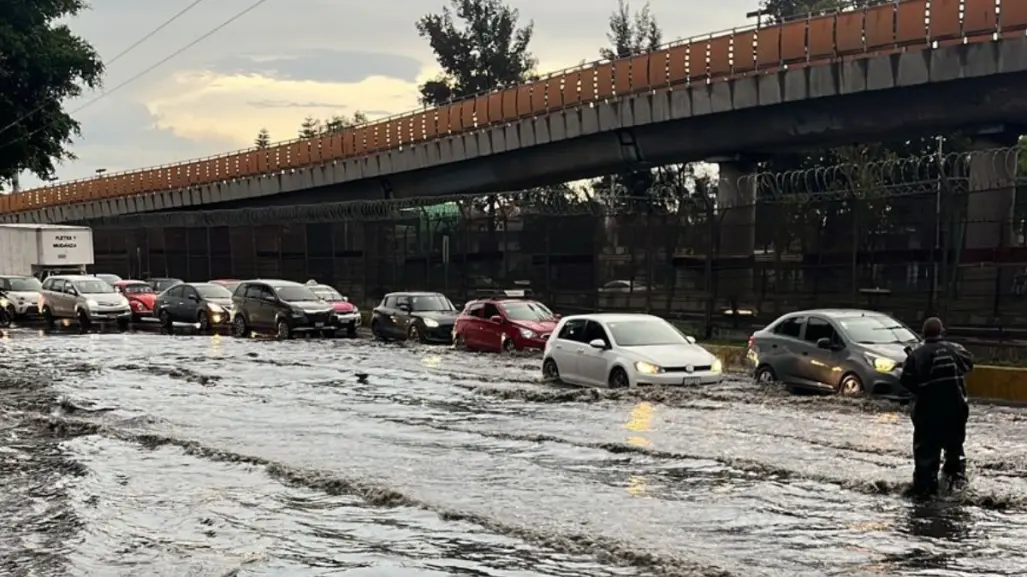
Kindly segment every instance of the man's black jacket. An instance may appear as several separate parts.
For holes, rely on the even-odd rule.
[[[966,388],[964,377],[973,370],[973,359],[971,353],[960,345],[939,339],[927,339],[925,343],[911,352],[904,363],[900,379],[902,385],[914,396],[913,419],[933,420],[937,419],[945,421],[965,414],[968,409]]]

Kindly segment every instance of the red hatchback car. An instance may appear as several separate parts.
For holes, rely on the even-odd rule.
[[[153,308],[157,293],[148,283],[136,280],[122,280],[114,283],[114,288],[126,298],[129,302],[132,314],[132,320],[137,322],[143,318],[148,318],[153,317]]]
[[[497,299],[480,299],[468,302],[457,320],[454,329],[454,343],[457,347],[472,350],[497,352],[530,349],[542,350],[560,318],[544,305],[532,300],[499,298]]]

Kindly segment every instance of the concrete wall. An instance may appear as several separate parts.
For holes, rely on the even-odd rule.
[[[794,69],[711,84],[670,88],[587,107],[566,110],[501,126],[350,160],[278,174],[211,185],[4,216],[2,222],[66,222],[144,212],[173,210],[200,206],[226,208],[267,204],[308,204],[334,201],[502,191],[610,173],[637,162],[666,163],[698,160],[718,155],[779,151],[783,148],[912,136],[995,122],[1027,121],[1027,37],[992,42],[953,46]]]

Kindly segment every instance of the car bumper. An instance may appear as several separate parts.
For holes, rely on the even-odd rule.
[[[517,349],[522,350],[526,349],[533,350],[544,350],[547,342],[547,338],[539,337],[534,338],[520,338],[513,340]]]
[[[354,313],[343,313],[334,315],[332,322],[333,325],[340,328],[355,328],[361,326],[361,315],[355,311]]]
[[[901,399],[906,399],[910,398],[910,392],[900,384],[900,374],[897,370],[890,373],[874,373],[866,377],[864,383],[864,388],[866,392],[872,395],[886,398]]]
[[[128,309],[122,310],[89,311],[87,315],[90,321],[98,322],[105,321],[118,321],[131,319],[132,311]]]
[[[715,373],[708,371],[703,372],[689,373],[672,372],[655,375],[650,375],[636,374],[634,378],[636,386],[692,386],[713,385],[721,383],[724,378],[723,373]]]
[[[15,314],[20,316],[25,315],[39,315],[39,308],[37,304],[31,303],[16,303],[12,303],[15,310]]]
[[[209,319],[211,324],[216,326],[227,325],[231,324],[232,318],[232,311],[226,311],[224,312],[214,312],[210,313]]]
[[[424,340],[431,343],[450,344],[453,342],[454,325],[444,325],[437,327],[425,327],[423,334]]]

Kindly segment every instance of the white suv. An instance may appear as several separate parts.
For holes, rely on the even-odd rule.
[[[34,315],[40,313],[38,308],[41,286],[39,280],[32,276],[4,275],[0,277],[0,293],[6,296],[7,303],[5,303],[12,317],[21,317],[27,315]]]
[[[127,328],[132,317],[129,302],[108,283],[94,276],[64,275],[47,277],[40,292],[41,313],[47,326],[53,327],[56,319],[77,319],[82,328],[87,328],[95,322],[115,321],[121,329]]]

